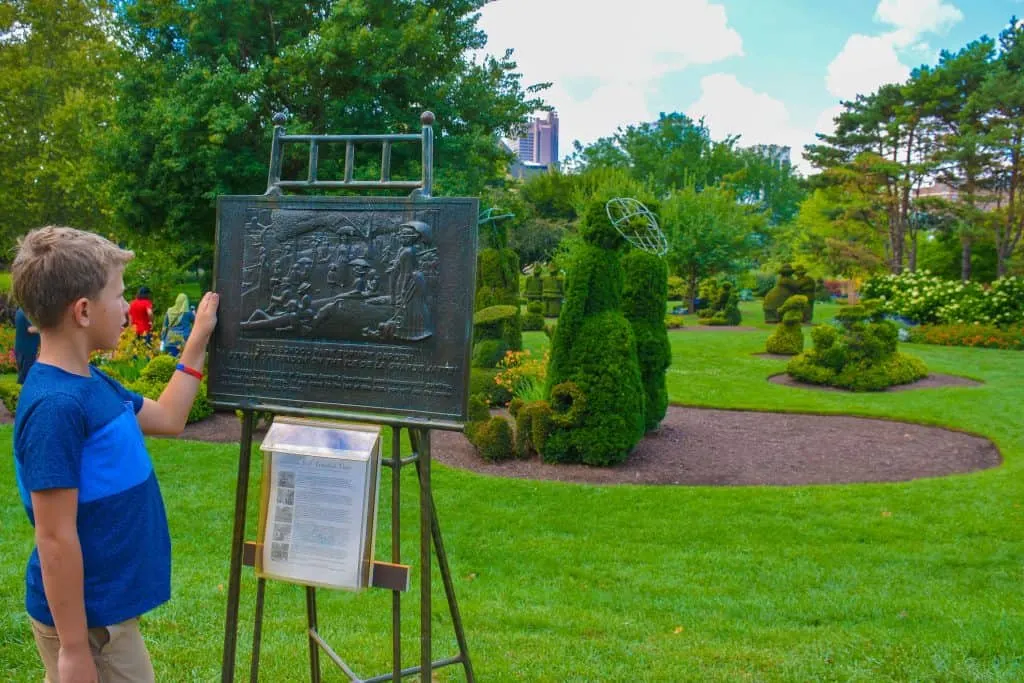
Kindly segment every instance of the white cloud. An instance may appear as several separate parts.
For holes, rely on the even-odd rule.
[[[701,95],[687,110],[687,115],[696,120],[703,117],[714,139],[721,139],[728,135],[741,135],[739,145],[772,144],[782,145],[791,147],[791,160],[795,167],[806,174],[812,169],[802,159],[803,146],[816,141],[814,133],[818,131],[831,131],[831,117],[838,113],[838,106],[823,113],[812,130],[796,126],[785,103],[763,92],[759,92],[741,83],[735,75],[726,73],[717,73],[701,78]]]
[[[613,133],[618,126],[657,118],[646,102],[659,78],[692,65],[708,64],[743,54],[741,37],[728,23],[724,6],[705,0],[634,0],[625,6],[596,3],[591,0],[498,0],[483,7],[479,24],[489,37],[486,51],[497,56],[511,46],[525,84],[550,81],[555,84],[543,97],[559,111],[562,150],[569,150],[573,138],[585,143]],[[574,92],[573,83],[592,81],[601,84],[587,95]]]
[[[919,35],[928,32],[942,34],[964,18],[962,12],[955,6],[942,0],[880,0],[875,13],[875,19]]]
[[[880,0],[875,13],[875,20],[890,25],[889,31],[875,35],[854,34],[849,37],[841,51],[827,68],[826,87],[833,96],[850,101],[858,94],[869,94],[883,84],[906,80],[911,68],[900,59],[900,52],[911,51],[919,56],[930,52],[930,47],[922,37],[926,34],[943,34],[952,26],[963,19],[963,14],[956,6],[944,0]]]
[[[853,100],[857,94],[869,94],[883,84],[904,81],[911,71],[900,60],[891,34],[879,36],[868,36],[854,33],[847,41],[839,55],[828,65],[826,77],[826,86],[830,94],[844,100]]]

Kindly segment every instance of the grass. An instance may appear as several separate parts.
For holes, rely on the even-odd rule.
[[[925,360],[933,370],[981,378],[985,386],[866,395],[815,392],[765,383],[784,363],[757,358],[768,332],[678,332],[669,333],[674,357],[668,378],[672,401],[690,405],[865,415],[945,425],[993,438],[1006,460],[1003,466],[986,472],[894,484],[787,487],[706,487],[590,486],[493,478],[436,465],[433,478],[438,510],[477,676],[487,681],[792,681],[1021,680],[1024,676],[1024,485],[1023,354],[1005,351],[905,345],[904,350]],[[237,447],[151,439],[175,542],[174,600],[145,618],[144,629],[161,681],[216,681],[219,672]],[[37,681],[42,677],[22,608],[22,573],[32,536],[17,500],[10,458],[3,458],[0,553],[0,680]],[[363,677],[384,672],[390,663],[390,596],[377,590],[358,595],[322,591],[320,624],[328,640]],[[301,681],[307,670],[302,589],[282,583],[268,585],[262,680]],[[413,587],[417,586],[416,505],[410,472],[403,483],[403,560],[414,566]],[[403,598],[405,663],[416,663],[418,597],[415,589]],[[437,657],[456,652],[438,580],[433,646]],[[239,662],[247,667],[255,583],[246,569]],[[390,528],[386,511],[378,524],[378,557],[387,557]],[[540,353],[548,341],[542,332],[525,333],[526,346]],[[382,478],[381,510],[389,509],[389,471]],[[0,449],[10,449],[11,430],[0,429]],[[438,680],[463,680],[456,670],[443,670]]]

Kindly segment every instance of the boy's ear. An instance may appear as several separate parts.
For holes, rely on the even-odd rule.
[[[83,297],[74,301],[70,307],[70,313],[72,322],[78,327],[87,327],[91,324],[89,315],[92,306],[88,298]]]

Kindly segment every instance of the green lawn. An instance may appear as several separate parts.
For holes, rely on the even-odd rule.
[[[897,484],[791,487],[599,487],[491,478],[436,465],[433,485],[477,675],[481,681],[793,681],[1024,680],[1024,419],[1024,353],[905,345],[903,349],[924,359],[932,369],[984,379],[983,387],[938,389],[871,395],[823,393],[765,383],[784,363],[757,358],[767,332],[670,332],[673,354],[668,386],[674,402],[718,407],[869,415],[939,424],[986,435],[997,443],[1006,461],[1003,467],[975,474]],[[168,505],[175,555],[174,600],[146,618],[144,628],[161,681],[210,681],[218,679],[237,447],[152,439],[151,445]],[[32,542],[7,458],[0,458],[0,480],[6,488],[0,518],[5,532],[0,538],[0,680],[38,681],[41,677],[22,607],[23,562]],[[390,596],[373,591],[360,595],[322,593],[320,622],[328,640],[364,677],[386,671],[389,664]],[[302,681],[306,671],[303,594],[299,587],[276,583],[268,588],[262,681]],[[416,565],[416,506],[410,471],[404,483],[404,560]],[[406,665],[416,664],[418,602],[415,589],[404,600]],[[241,663],[248,654],[254,583],[248,570],[244,587]],[[435,616],[435,655],[444,656],[456,650],[444,609]],[[378,557],[386,557],[390,522],[384,512],[378,528]],[[526,346],[540,352],[547,343],[542,332],[525,333]],[[389,471],[382,479],[382,511],[389,509]],[[9,449],[10,428],[1,429],[0,448]],[[455,669],[438,680],[463,680]],[[434,605],[444,605],[438,581]]]

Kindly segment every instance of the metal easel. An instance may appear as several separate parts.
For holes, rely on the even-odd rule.
[[[254,566],[256,544],[245,540],[252,443],[256,412],[347,420],[389,426],[392,431],[391,458],[381,463],[391,469],[391,563],[375,563],[373,586],[392,590],[392,671],[367,678],[360,678],[319,634],[315,587],[305,587],[311,683],[321,682],[321,652],[354,683],[377,683],[419,674],[420,681],[430,681],[432,670],[461,663],[468,683],[476,681],[432,495],[430,429],[462,431],[461,423],[417,417],[387,417],[337,410],[287,407],[260,403],[241,407],[243,414],[232,539],[221,683],[233,683],[235,677],[242,566]],[[425,112],[421,115],[422,133],[371,135],[286,135],[283,114],[275,116],[267,195],[280,195],[282,188],[309,189],[408,189],[415,196],[429,198],[432,190],[433,162],[433,113]],[[401,472],[407,466],[414,464],[420,493],[420,654],[418,666],[402,668],[401,647],[401,595],[408,582],[408,568],[401,565],[400,520]],[[432,555],[436,556],[459,649],[457,656],[433,660],[431,620],[432,612],[431,577]],[[417,181],[392,181],[390,175],[392,142],[419,141],[422,146],[422,178]],[[309,143],[309,170],[307,180],[281,181],[282,147],[287,142]],[[346,143],[344,180],[325,181],[317,179],[319,143]],[[381,180],[353,179],[355,143],[382,143]],[[266,579],[257,577],[257,583],[250,681],[258,681]],[[401,456],[401,431],[407,429],[413,453]]]

